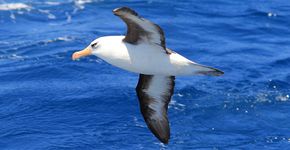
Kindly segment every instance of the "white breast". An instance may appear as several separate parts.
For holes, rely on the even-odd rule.
[[[134,45],[128,43],[124,43],[123,40],[124,36],[108,36],[97,39],[100,47],[94,54],[109,63],[120,68],[127,70],[132,72],[145,74],[168,75],[193,75],[192,67],[190,66],[192,62],[184,57],[176,53],[173,53],[169,55],[165,53],[165,50],[161,47],[157,45],[142,43]]]

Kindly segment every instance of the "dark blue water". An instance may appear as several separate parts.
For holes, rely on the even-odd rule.
[[[246,149],[290,149],[290,2],[286,0],[245,0],[241,1],[225,0],[193,0],[171,1],[159,0],[139,1],[80,0],[76,1],[0,0],[0,150],[10,150],[75,149],[79,150],[92,149]],[[120,35],[126,32],[125,24],[117,17],[111,14],[112,9],[122,6],[128,6],[133,8],[144,17],[149,19],[160,25],[166,33],[167,46],[181,54],[199,63],[216,67],[224,71],[225,75],[221,77],[177,77],[175,92],[170,105],[169,114],[171,125],[171,139],[169,145],[162,145],[148,130],[139,111],[138,101],[135,92],[135,88],[138,78],[136,74],[127,72],[114,67],[93,56],[76,61],[71,60],[72,53],[85,47],[93,40],[98,37],[108,35]]]

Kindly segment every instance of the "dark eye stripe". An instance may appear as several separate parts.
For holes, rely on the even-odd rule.
[[[94,43],[90,46],[94,47],[98,44],[96,43]]]

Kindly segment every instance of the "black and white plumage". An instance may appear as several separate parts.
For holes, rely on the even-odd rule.
[[[219,76],[223,74],[223,72],[214,68],[198,64],[182,56],[166,47],[164,33],[162,29],[157,25],[141,17],[133,10],[127,7],[122,7],[113,10],[113,13],[124,21],[127,26],[127,32],[126,36],[107,36],[96,39],[84,50],[74,53],[72,57],[75,59],[92,54],[100,58],[113,65],[126,70],[140,74],[138,84],[136,88],[136,92],[139,100],[141,112],[148,127],[155,136],[163,143],[168,143],[170,136],[170,129],[167,114],[168,105],[173,94],[175,82],[175,76],[182,75],[206,75]]]
[[[168,122],[167,113],[168,105],[172,96],[174,91],[175,77],[173,76],[148,75],[146,75],[140,74],[138,84],[136,88],[137,95],[139,99],[141,112],[149,128],[158,139],[164,143],[168,143],[168,142],[170,135],[169,120]]]
[[[132,44],[136,44],[141,41],[145,41],[159,45],[168,53],[165,44],[165,39],[163,30],[156,24],[153,23],[145,19],[140,17],[135,11],[127,7],[122,7],[113,10],[113,13],[118,16],[126,23],[127,27],[127,33],[125,39],[124,37],[124,41]]]

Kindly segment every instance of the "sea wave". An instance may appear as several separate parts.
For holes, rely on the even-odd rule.
[[[0,4],[0,11],[16,10],[22,10],[20,9],[31,10],[32,8],[32,7],[26,4],[22,3],[6,3],[4,4]]]

